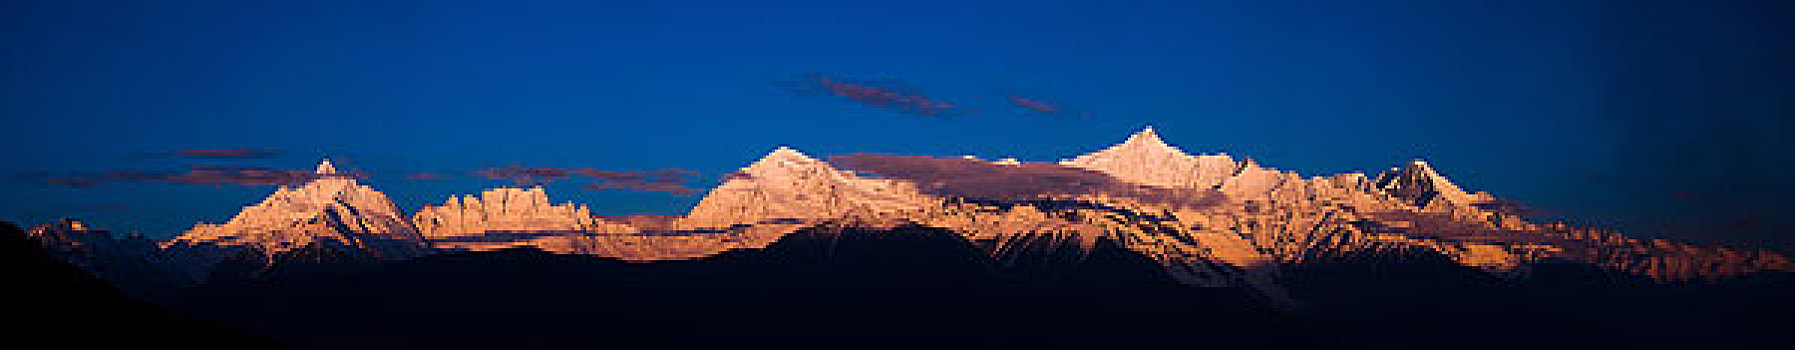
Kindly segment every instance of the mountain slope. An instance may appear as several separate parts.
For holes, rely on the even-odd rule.
[[[542,238],[531,244],[550,251],[596,255],[634,261],[680,260],[708,257],[728,250],[761,248],[796,230],[819,225],[838,225],[850,222],[857,227],[891,227],[929,207],[924,205],[928,200],[902,182],[861,178],[786,147],[780,147],[728,177],[722,184],[708,192],[688,214],[655,227],[635,227],[631,230]]]
[[[1460,264],[1507,276],[1523,275],[1530,264],[1568,260],[1604,266],[1616,272],[1669,280],[1728,277],[1766,271],[1795,271],[1785,258],[1769,252],[1748,252],[1715,247],[1696,247],[1668,242],[1646,243],[1629,240],[1612,233],[1594,234],[1561,225],[1537,225],[1479,206],[1495,199],[1487,193],[1467,193],[1441,175],[1426,162],[1418,160],[1368,181],[1359,173],[1304,179],[1294,174],[1262,168],[1248,160],[1216,187],[1228,198],[1225,203],[1188,210],[1170,210],[1178,226],[1192,231],[1173,235],[1196,241],[1246,239],[1256,251],[1280,264],[1311,263],[1420,249],[1445,256]],[[1172,164],[1189,160],[1165,155],[1180,155],[1149,128],[1120,145],[1062,163],[1084,166],[1124,179],[1165,179],[1188,170],[1178,167],[1127,166],[1089,161],[1093,159],[1143,159],[1166,156]],[[1122,205],[1151,213],[1153,206]],[[1235,260],[1232,265],[1249,266],[1253,260]],[[1201,188],[1206,182],[1173,186]]]
[[[287,252],[304,249],[336,250],[345,255],[370,260],[395,260],[415,257],[426,253],[427,249],[417,231],[384,194],[360,184],[348,175],[338,173],[327,160],[318,165],[315,179],[297,188],[281,187],[260,203],[245,208],[225,224],[199,224],[184,234],[161,244],[164,248],[183,252],[208,265],[226,259],[245,256],[258,256],[272,264],[273,258]]]
[[[867,224],[890,224],[926,209],[922,203],[927,201],[909,184],[896,181],[864,178],[837,169],[825,162],[811,158],[793,149],[780,147],[761,159],[733,174],[722,184],[708,193],[680,224],[690,227],[726,227],[739,224],[753,225],[771,221],[807,221],[852,219]]]
[[[1224,180],[1237,172],[1243,164],[1238,164],[1225,154],[1192,156],[1164,142],[1150,126],[1131,136],[1121,143],[1105,149],[1059,162],[1060,165],[1100,171],[1122,180],[1154,186],[1173,188],[1213,188],[1221,185]]]

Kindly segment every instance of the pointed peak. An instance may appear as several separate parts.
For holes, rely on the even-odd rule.
[[[1432,179],[1438,179],[1434,181],[1444,181],[1444,178],[1426,161],[1422,159],[1415,159],[1402,166],[1392,168],[1393,171],[1406,176],[1420,177]]]
[[[1250,171],[1259,170],[1263,169],[1258,164],[1251,156],[1243,158],[1240,162],[1233,164],[1235,165],[1229,176],[1241,176]]]
[[[814,159],[794,149],[784,146],[780,146],[743,169],[748,172],[758,172],[773,168],[780,168],[801,165],[819,164],[823,162]]]
[[[1159,136],[1152,126],[1146,126],[1145,128],[1131,135],[1124,143],[1145,142],[1151,142],[1163,144],[1163,140],[1161,140]]]
[[[1413,200],[1416,206],[1424,206],[1431,202],[1438,197],[1457,204],[1469,204],[1474,202],[1474,198],[1440,174],[1425,160],[1417,158],[1410,161],[1402,166],[1392,168],[1387,172],[1379,177],[1376,187],[1392,192],[1403,198]]]
[[[786,146],[780,146],[762,158],[763,160],[772,159],[787,159],[810,160],[811,158],[796,150]]]
[[[1133,147],[1160,150],[1168,150],[1175,151],[1180,154],[1184,153],[1164,141],[1152,127],[1148,126],[1142,130],[1131,135],[1122,143],[1116,147]]]
[[[321,175],[328,175],[337,174],[338,172],[328,159],[324,159],[317,167],[315,173]]]
[[[1111,161],[1107,159],[1118,159],[1153,158],[1169,156],[1173,158],[1195,158],[1189,154],[1165,142],[1150,125],[1131,135],[1124,141],[1094,153],[1085,154],[1075,158],[1062,161],[1061,165],[1072,164],[1083,164],[1088,165]]]

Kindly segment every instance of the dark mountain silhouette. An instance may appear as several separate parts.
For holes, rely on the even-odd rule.
[[[299,278],[197,288],[175,303],[209,316],[248,323],[300,348],[350,345],[374,347],[597,346],[834,348],[920,346],[973,347],[1143,346],[1188,341],[1210,344],[1250,345],[1274,339],[1287,345],[1322,344],[1327,338],[1314,325],[1273,312],[1237,289],[1190,289],[1159,273],[1152,262],[1110,245],[1101,246],[1082,264],[1054,281],[1021,286],[1003,280],[991,260],[949,231],[904,226],[887,231],[809,229],[794,233],[763,249],[726,252],[703,260],[636,264],[608,258],[552,254],[531,248],[445,254],[389,264],[349,276]]]
[[[1430,251],[1415,250],[1397,253],[1404,256],[1353,257],[1306,264],[1286,270],[1282,280],[1296,298],[1305,302],[1304,316],[1342,335],[1342,343],[1385,348],[1438,348],[1447,343],[1456,348],[1503,349],[1526,348],[1616,348],[1639,349],[1740,348],[1792,343],[1785,324],[1795,308],[1789,296],[1795,294],[1795,280],[1786,274],[1761,274],[1721,281],[1691,281],[1669,285],[1646,276],[1628,275],[1577,262],[1542,263],[1534,267],[1526,280],[1505,279],[1454,263],[1450,258]]]
[[[213,322],[201,321],[124,295],[115,287],[74,266],[54,259],[20,228],[9,222],[0,222],[0,273],[8,278],[7,330],[9,341],[16,345],[70,348],[93,348],[126,346],[146,348],[239,349],[276,348],[277,344],[271,340],[240,329]]]
[[[119,237],[109,231],[90,228],[81,221],[70,219],[64,219],[56,223],[34,227],[26,233],[31,240],[42,246],[44,252],[52,259],[73,265],[114,286],[128,295],[140,298],[155,298],[196,282],[195,276],[172,254],[157,247],[156,242],[134,235]]]

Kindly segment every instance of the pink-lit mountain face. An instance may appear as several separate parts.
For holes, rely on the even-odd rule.
[[[265,264],[273,264],[283,255],[326,252],[362,260],[401,260],[426,254],[428,249],[417,229],[384,194],[338,173],[330,162],[324,161],[317,168],[318,179],[297,187],[282,187],[258,204],[246,207],[230,220],[222,224],[197,224],[189,231],[161,244],[164,249],[181,252],[195,265],[188,267],[204,270],[224,259],[259,256]]]
[[[631,220],[595,217],[583,204],[552,204],[543,188],[502,188],[450,199],[407,216],[380,192],[337,174],[328,161],[318,166],[319,179],[297,187],[284,187],[222,224],[199,224],[183,235],[129,256],[155,256],[169,270],[186,271],[170,282],[133,284],[167,287],[203,280],[219,262],[249,260],[266,268],[303,255],[308,262],[346,257],[360,261],[399,261],[443,251],[478,251],[520,247],[638,262],[702,259],[728,251],[760,249],[802,229],[884,230],[902,226],[948,230],[989,256],[1000,267],[1041,255],[1087,253],[1100,242],[1109,242],[1156,262],[1165,273],[1191,287],[1243,287],[1280,306],[1301,304],[1287,294],[1280,277],[1289,268],[1367,257],[1393,257],[1422,252],[1504,279],[1525,279],[1535,264],[1569,262],[1662,282],[1721,279],[1769,271],[1795,271],[1788,258],[1774,253],[1633,239],[1608,231],[1527,222],[1518,216],[1486,208],[1497,199],[1488,193],[1468,193],[1420,159],[1374,176],[1356,173],[1306,177],[1223,155],[1192,155],[1169,145],[1150,127],[1109,148],[1051,164],[863,154],[838,157],[845,169],[782,146],[730,176],[683,217]],[[32,230],[46,246],[71,252],[70,259],[129,265],[104,256],[124,249],[86,249],[112,243],[78,234],[86,228],[64,224]]]

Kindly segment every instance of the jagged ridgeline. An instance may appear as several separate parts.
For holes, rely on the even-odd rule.
[[[1374,176],[1356,173],[1306,177],[1223,155],[1191,155],[1167,144],[1150,127],[1109,148],[1053,164],[905,156],[851,155],[832,160],[844,169],[783,146],[728,177],[684,216],[595,216],[584,204],[552,204],[543,188],[503,188],[452,198],[406,217],[384,194],[338,173],[327,161],[317,167],[318,179],[299,187],[284,187],[222,224],[201,224],[171,240],[158,243],[136,238],[118,238],[71,221],[38,227],[30,233],[57,255],[121,286],[149,295],[223,276],[256,278],[311,265],[356,265],[410,259],[437,253],[530,247],[556,253],[645,262],[704,259],[727,251],[764,248],[802,229],[900,233],[899,227],[942,229],[983,252],[998,272],[1051,278],[1102,246],[1116,247],[1156,263],[1161,271],[1184,285],[1203,287],[1241,287],[1276,305],[1300,305],[1286,293],[1287,272],[1306,266],[1356,261],[1442,260],[1500,280],[1524,279],[1542,264],[1576,264],[1613,276],[1663,283],[1714,280],[1765,272],[1795,271],[1786,257],[1774,253],[1636,239],[1603,230],[1534,223],[1494,208],[1497,198],[1487,193],[1467,193],[1420,159]]]

